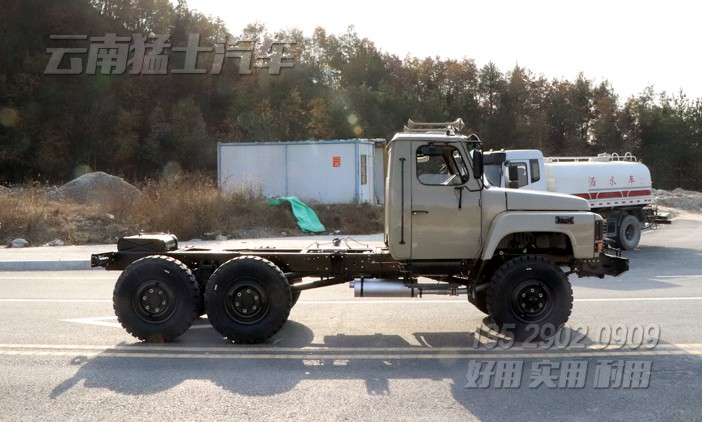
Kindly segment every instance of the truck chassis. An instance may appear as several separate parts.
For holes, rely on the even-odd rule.
[[[188,330],[195,319],[206,313],[212,326],[229,341],[240,343],[260,343],[275,334],[284,324],[303,290],[351,282],[357,297],[419,297],[429,294],[456,295],[467,292],[469,300],[480,310],[490,315],[499,326],[508,325],[517,341],[527,332],[530,324],[551,324],[559,328],[568,320],[572,306],[572,292],[566,275],[558,265],[571,265],[571,272],[583,276],[615,275],[628,270],[628,261],[614,253],[593,261],[559,262],[557,256],[546,259],[540,256],[524,255],[517,257],[504,256],[497,262],[486,263],[472,260],[437,260],[398,262],[385,248],[349,247],[349,243],[337,238],[330,244],[316,244],[304,249],[282,249],[264,248],[216,250],[192,247],[179,249],[174,235],[157,234],[132,236],[120,239],[117,251],[91,255],[91,266],[123,271],[114,288],[113,307],[120,323],[133,337],[150,342],[170,342]],[[419,282],[418,277],[427,277],[431,282]]]

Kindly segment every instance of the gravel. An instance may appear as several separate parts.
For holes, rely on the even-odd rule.
[[[49,193],[49,197],[53,199],[67,199],[81,204],[111,203],[119,201],[132,201],[140,196],[141,192],[137,188],[120,178],[103,172],[94,172],[85,174],[53,190]]]

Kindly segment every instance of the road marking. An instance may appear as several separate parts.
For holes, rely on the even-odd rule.
[[[77,323],[90,325],[110,327],[113,328],[122,328],[120,324],[117,320],[117,316],[113,316],[109,317],[92,317],[84,318],[64,319],[60,321],[64,322]],[[188,329],[212,329],[213,327],[207,322],[204,324],[200,324],[196,322]],[[202,319],[206,319],[205,315]]]
[[[682,300],[680,301],[693,300],[702,300],[702,297],[642,297],[638,298],[593,298],[575,299],[574,302],[604,302],[627,301],[675,301]]]
[[[311,346],[298,348],[247,346],[233,345],[229,347],[219,346],[208,347],[156,346],[141,344],[129,346],[54,345],[53,345],[0,344],[0,356],[38,356],[75,357],[77,354],[84,357],[101,358],[110,357],[115,358],[228,359],[335,360],[369,360],[392,359],[396,360],[417,359],[513,359],[517,358],[528,359],[548,358],[601,357],[609,359],[613,356],[637,356],[644,357],[667,356],[702,356],[702,344],[673,344],[659,345],[652,349],[594,349],[584,348],[557,350],[549,349],[540,351],[515,347],[498,351],[467,347],[433,347],[419,346],[379,348],[362,348]]]
[[[47,281],[64,280],[68,280],[75,281],[78,276],[67,277],[69,276],[53,276],[50,274],[45,275],[47,276],[32,276],[12,275],[8,275],[6,271],[4,274],[0,275],[0,280],[43,280]],[[118,275],[110,274],[102,276],[93,276],[91,273],[89,280],[96,279],[100,281],[111,280],[116,280]],[[13,272],[13,274],[20,274],[23,272]],[[47,271],[45,272],[52,273],[52,271]]]
[[[0,302],[13,303],[34,303],[38,302],[55,303],[112,303],[112,300],[102,299],[0,299]]]
[[[301,300],[297,304],[310,305],[358,304],[366,305],[379,304],[387,305],[388,304],[459,304],[463,305],[468,302],[464,299],[430,300],[418,298],[412,299],[374,300],[353,299],[351,300]],[[689,301],[702,300],[702,297],[639,297],[637,298],[592,298],[574,299],[574,302],[590,302],[647,301]],[[112,300],[106,299],[29,299],[16,298],[18,299],[0,299],[0,303],[112,303]]]
[[[463,304],[466,303],[466,299],[429,300],[418,298],[413,299],[376,300],[300,300],[297,304],[386,304],[426,303],[440,303],[444,304],[451,303]],[[692,300],[702,300],[702,297],[640,297],[636,298],[592,298],[574,299],[575,302],[602,302],[625,301],[659,301]]]

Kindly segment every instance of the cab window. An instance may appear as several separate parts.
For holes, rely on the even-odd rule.
[[[526,163],[522,162],[510,162],[508,167],[509,181],[509,188],[519,188],[525,186],[529,183],[527,175],[527,167]],[[516,178],[512,177],[516,173]]]
[[[464,160],[459,150],[453,146],[447,145],[440,145],[428,144],[418,147],[416,154],[416,172],[418,179],[422,184],[429,185],[460,185],[464,183],[468,180],[468,171]]]

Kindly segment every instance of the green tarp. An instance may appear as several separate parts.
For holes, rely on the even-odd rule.
[[[298,225],[303,232],[314,233],[320,233],[325,231],[325,228],[318,218],[315,212],[296,197],[281,197],[268,200],[268,204],[275,207],[283,202],[289,202],[293,213],[297,220]]]

